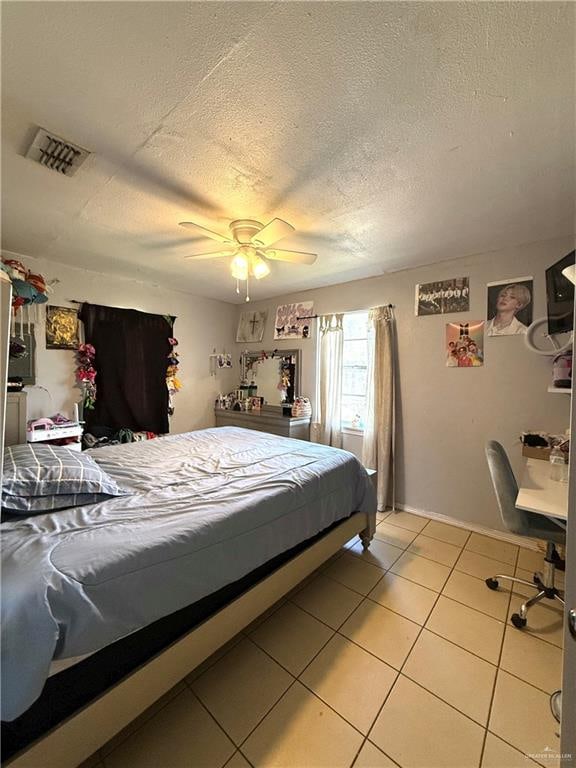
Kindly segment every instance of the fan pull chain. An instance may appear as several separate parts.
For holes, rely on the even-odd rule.
[[[246,276],[246,296],[245,301],[248,302],[250,301],[249,292],[249,268],[248,268]]]
[[[239,280],[237,277],[236,282],[236,292],[239,296],[240,293],[239,286]]]

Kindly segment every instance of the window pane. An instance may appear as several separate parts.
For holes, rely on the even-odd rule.
[[[341,414],[343,423],[349,425],[357,422],[357,417],[360,417],[358,425],[361,429],[364,425],[366,402],[366,398],[364,397],[349,395],[342,395],[342,409]]]
[[[367,385],[367,369],[364,367],[351,367],[345,366],[343,369],[343,377],[342,390],[343,394],[365,396]]]
[[[368,350],[367,340],[355,341],[346,341],[345,339],[343,346],[343,366],[367,366]]]
[[[366,338],[367,332],[368,312],[363,312],[361,313],[345,314],[343,320],[344,339],[359,339]]]

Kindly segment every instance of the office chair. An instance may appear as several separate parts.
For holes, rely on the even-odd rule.
[[[543,573],[534,573],[533,583],[518,578],[500,574],[485,580],[487,586],[494,591],[499,587],[499,581],[503,579],[533,587],[536,591],[535,595],[524,602],[521,607],[519,613],[512,614],[511,621],[516,628],[526,627],[528,610],[543,599],[557,600],[564,606],[563,594],[554,585],[556,567],[563,562],[556,549],[555,544],[566,544],[566,531],[544,516],[519,509],[514,505],[519,491],[507,454],[501,444],[495,441],[489,441],[486,446],[486,455],[493,485],[503,522],[507,529],[517,535],[546,541],[547,545]]]

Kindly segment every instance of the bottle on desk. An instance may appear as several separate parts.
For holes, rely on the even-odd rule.
[[[564,453],[559,446],[555,446],[551,451],[550,456],[550,479],[555,481],[564,483],[568,482],[568,465],[566,462]]]

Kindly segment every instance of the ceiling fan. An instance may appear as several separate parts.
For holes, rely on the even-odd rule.
[[[240,293],[239,281],[246,281],[246,301],[249,301],[249,278],[261,279],[271,273],[266,260],[272,260],[311,265],[316,261],[318,254],[273,248],[275,243],[296,230],[292,225],[278,218],[274,219],[264,226],[261,222],[248,219],[234,220],[229,226],[230,234],[224,235],[192,222],[180,222],[181,226],[199,231],[205,236],[221,243],[225,247],[217,251],[190,255],[185,259],[213,259],[232,256],[231,267],[231,274],[237,280],[236,293]]]

